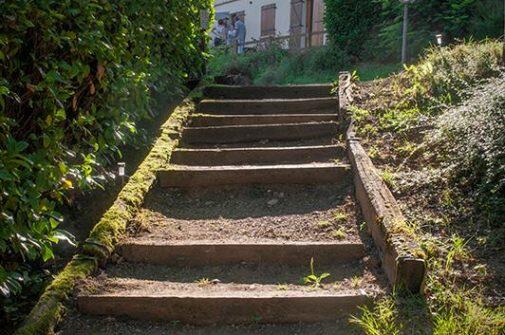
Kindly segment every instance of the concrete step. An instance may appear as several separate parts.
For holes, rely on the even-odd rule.
[[[158,172],[158,179],[162,187],[180,187],[213,186],[244,184],[308,184],[331,183],[339,183],[349,177],[350,171],[350,166],[346,164],[322,163],[307,164],[274,165],[260,166],[176,166],[174,165],[167,169]]]
[[[244,262],[250,264],[273,264],[295,265],[308,264],[312,257],[320,264],[335,264],[359,259],[365,256],[365,251],[362,243],[305,242],[265,243],[219,243],[195,241],[186,241],[178,243],[145,243],[133,241],[121,244],[118,251],[126,261],[148,264],[158,264],[174,266],[193,266],[212,265],[235,264]]]
[[[328,162],[345,156],[345,147],[341,145],[324,145],[322,146],[284,147],[244,148],[218,149],[176,149],[172,154],[170,163],[177,165],[195,165],[206,166],[229,165],[287,164],[319,162]]]
[[[334,98],[311,98],[309,99],[279,99],[257,100],[203,100],[198,107],[198,112],[201,113],[221,115],[247,115],[252,114],[256,115],[263,114],[296,114],[300,113],[305,114],[334,114],[337,112],[338,100]]]
[[[330,96],[333,85],[328,83],[323,84],[301,85],[273,86],[239,86],[217,85],[208,86],[204,88],[204,96],[213,99],[248,99],[252,98],[257,99],[270,99],[307,98],[328,97]]]
[[[316,122],[337,121],[337,114],[292,114],[270,115],[209,115],[201,114],[192,116],[190,120],[190,125],[194,127],[220,126],[239,125],[260,125],[273,124],[296,123]]]
[[[273,285],[259,285],[224,283],[203,285],[196,283],[176,283],[164,281],[136,280],[107,281],[102,293],[100,288],[94,288],[98,293],[79,295],[77,299],[78,308],[83,313],[95,315],[122,316],[143,320],[172,321],[176,320],[184,324],[202,325],[217,324],[280,323],[315,322],[330,320],[357,312],[359,307],[370,303],[373,298],[364,291],[355,289],[335,290],[313,290],[307,287],[296,287],[288,286],[282,290]]]
[[[312,123],[277,124],[269,125],[228,126],[208,127],[190,127],[183,130],[182,142],[185,144],[217,144],[254,142],[264,140],[283,141],[308,139],[326,137],[339,134],[338,124],[335,122],[316,122]]]

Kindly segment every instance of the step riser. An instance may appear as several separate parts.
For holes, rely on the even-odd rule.
[[[334,264],[358,260],[365,256],[364,246],[358,243],[350,244],[300,244],[296,245],[284,244],[261,244],[257,245],[237,244],[214,244],[164,245],[124,244],[120,246],[119,252],[126,261],[138,263],[147,263],[172,266],[196,266],[236,264],[243,262],[250,264],[270,264],[297,265],[308,264],[312,257],[317,264]]]
[[[229,165],[252,165],[271,164],[269,165],[279,164],[321,162],[328,162],[344,156],[345,152],[344,148],[339,146],[328,146],[330,147],[286,148],[264,149],[249,149],[201,150],[178,150],[174,151],[171,157],[171,164],[182,165],[210,166]]]
[[[257,116],[195,116],[191,118],[190,125],[194,127],[222,126],[239,125],[259,125],[278,124],[293,123],[316,122],[322,122],[337,121],[337,115],[331,114],[310,114],[308,115],[283,115],[269,116],[270,115]]]
[[[263,140],[280,141],[310,139],[333,136],[336,136],[339,130],[337,123],[310,123],[300,124],[278,125],[248,126],[234,126],[214,127],[192,128],[184,128],[182,140],[184,144],[213,144],[240,143],[255,142]]]
[[[206,87],[204,90],[204,96],[213,99],[274,99],[307,98],[312,98],[329,97],[332,89],[332,85],[312,85],[308,86],[268,86],[264,87],[258,86],[244,87],[228,86],[224,87],[214,86]]]
[[[294,114],[298,113],[305,114],[326,114],[330,113],[335,114],[337,111],[337,101],[334,99],[319,99],[321,100],[305,101],[290,100],[282,101],[243,101],[239,100],[235,101],[202,101],[198,107],[198,112],[203,113],[219,115],[257,114]]]
[[[370,304],[370,298],[364,295],[348,295],[350,296],[292,297],[272,297],[262,298],[240,297],[195,297],[117,296],[82,296],[78,298],[78,306],[81,312],[94,315],[127,316],[134,319],[160,321],[178,321],[184,324],[204,325],[213,324],[281,323],[313,322],[334,320],[357,312],[359,306]]]
[[[171,170],[159,171],[158,176],[161,187],[186,187],[209,186],[234,185],[257,184],[308,184],[331,183],[338,183],[344,181],[349,177],[350,171],[348,166],[337,166],[333,167],[295,168],[273,168],[242,170]]]

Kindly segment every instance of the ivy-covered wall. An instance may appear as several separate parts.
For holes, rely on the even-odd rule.
[[[30,264],[45,262],[53,258],[53,243],[72,238],[58,227],[64,218],[58,212],[58,206],[65,202],[69,193],[98,186],[106,179],[107,171],[105,167],[120,156],[119,146],[132,140],[138,121],[152,115],[153,92],[169,94],[177,93],[187,79],[197,77],[205,62],[202,46],[206,37],[200,26],[200,10],[205,9],[212,11],[212,0],[166,1],[162,0],[16,0],[0,2],[0,299],[18,294],[30,283]]]

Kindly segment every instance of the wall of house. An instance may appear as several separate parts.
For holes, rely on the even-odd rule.
[[[223,12],[229,12],[231,13],[243,11],[245,12],[245,21],[247,32],[246,41],[258,40],[261,35],[261,7],[267,5],[276,4],[275,26],[276,30],[276,35],[289,35],[290,29],[290,22],[291,0],[216,0],[214,5],[216,13]]]

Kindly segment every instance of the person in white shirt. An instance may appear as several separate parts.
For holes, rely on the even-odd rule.
[[[212,29],[212,33],[214,34],[214,46],[217,47],[224,44],[225,40],[225,28],[224,21],[221,19],[218,20],[218,25]]]

